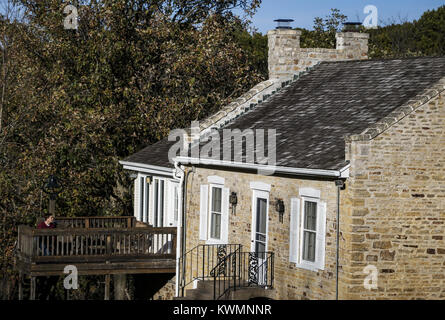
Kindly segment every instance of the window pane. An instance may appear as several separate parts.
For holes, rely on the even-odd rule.
[[[307,261],[315,262],[315,253],[316,235],[314,232],[306,231],[304,231],[303,242],[303,259]]]
[[[265,244],[257,241],[255,244],[255,252],[257,253],[257,257],[260,259],[264,259],[265,249]]]
[[[159,201],[160,207],[159,212],[158,223],[158,227],[162,227],[163,226],[164,210],[164,181],[162,180],[160,180],[160,191],[159,189],[160,197]]]
[[[317,203],[315,202],[305,201],[305,214],[304,229],[306,229],[316,231],[316,217]]]
[[[222,189],[220,188],[213,187],[212,190],[212,211],[221,213],[221,199]]]
[[[159,182],[156,178],[156,180],[154,180],[154,194],[153,203],[154,219],[153,224],[155,227],[158,226],[158,194]]]
[[[212,213],[211,235],[211,238],[218,239],[220,239],[221,219],[221,214],[217,213]]]
[[[257,198],[257,208],[256,227],[256,231],[265,234],[266,232],[266,211],[267,199]]]
[[[178,186],[175,186],[174,189],[174,221],[177,221],[178,219],[178,209],[179,199],[178,190]]]
[[[139,194],[140,200],[139,216],[139,220],[142,221],[143,221],[143,216],[144,198],[144,178],[142,177],[140,177],[140,196]]]
[[[148,183],[145,183],[145,198],[144,202],[145,206],[144,215],[144,222],[148,222],[148,218],[149,214],[148,215],[149,205],[149,195],[150,185]],[[147,182],[147,180],[145,181]]]

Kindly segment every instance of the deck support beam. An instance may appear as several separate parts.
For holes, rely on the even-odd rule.
[[[105,276],[105,291],[104,300],[110,300],[110,276],[111,275],[107,274]]]
[[[126,274],[114,274],[114,299],[117,300],[125,300],[126,281],[127,279]]]
[[[18,298],[19,300],[23,300],[23,275],[20,271],[19,275],[18,292]]]
[[[35,276],[31,276],[30,289],[30,300],[35,300],[36,298],[36,278]]]

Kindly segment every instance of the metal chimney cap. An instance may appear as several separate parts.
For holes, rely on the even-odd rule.
[[[347,25],[354,25],[352,26],[362,25],[362,22],[346,22],[342,24]]]
[[[344,30],[342,31],[347,32],[358,32],[360,30],[360,26],[362,26],[362,23],[360,22],[346,22],[344,23],[343,24]]]
[[[292,29],[292,26],[291,28],[290,23],[294,21],[293,19],[277,19],[273,21],[278,23],[276,29]]]

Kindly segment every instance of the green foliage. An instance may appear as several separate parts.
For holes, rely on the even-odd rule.
[[[347,16],[343,14],[337,9],[331,9],[331,13],[324,18],[318,17],[314,18],[314,30],[312,31],[304,29],[299,29],[302,31],[301,40],[301,47],[306,48],[335,48],[336,42],[335,34],[340,31],[343,24],[347,20]]]
[[[369,49],[371,58],[388,58],[399,57],[424,56],[445,55],[445,6],[442,6],[437,9],[425,12],[418,21],[409,22],[405,22],[398,24],[395,23],[369,31],[370,35]]]
[[[65,185],[57,201],[57,214],[63,216],[132,215],[131,182],[118,161],[167,135],[171,129],[189,126],[192,120],[201,119],[228,103],[263,78],[252,57],[254,53],[243,49],[235,35],[246,27],[246,23],[233,15],[231,9],[238,7],[250,15],[258,6],[259,0],[208,0],[204,1],[162,0],[155,1],[131,0],[78,1],[79,30],[66,30],[63,25],[65,16],[61,0],[18,0],[18,5],[25,14],[21,20],[12,20],[3,16],[0,22],[3,62],[0,89],[5,88],[2,97],[0,124],[0,206],[2,231],[0,242],[2,273],[10,271],[18,224],[34,224],[36,216],[42,215],[48,206],[48,196],[40,190],[49,174],[57,174]]]

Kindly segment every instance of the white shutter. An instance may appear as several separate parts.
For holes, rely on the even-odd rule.
[[[222,206],[221,227],[221,240],[224,244],[228,244],[228,237],[229,231],[228,233],[229,227],[229,188],[222,188],[222,198],[221,196],[222,201],[221,208]]]
[[[319,202],[319,206],[317,214],[318,215],[316,244],[316,264],[318,269],[324,270],[325,260],[325,248],[326,226],[326,202]]]
[[[200,190],[200,240],[207,240],[207,230],[208,210],[208,198],[209,186],[207,185],[201,185]]]
[[[138,176],[135,180],[134,178],[134,216],[138,221],[139,219],[139,206],[140,190],[139,185],[140,187],[139,174]]]
[[[296,198],[291,198],[290,217],[290,226],[289,241],[290,239],[289,248],[289,261],[291,262],[298,263],[299,240],[300,220],[300,199]]]

